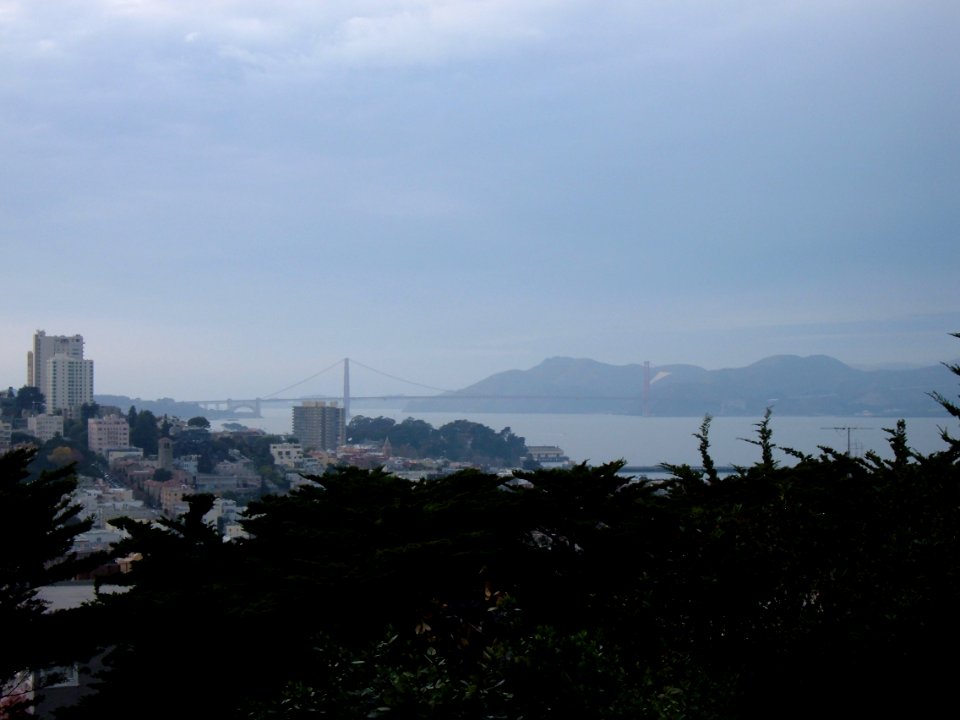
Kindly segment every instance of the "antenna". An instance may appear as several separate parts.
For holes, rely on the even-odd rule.
[[[866,430],[873,429],[872,427],[850,426],[829,426],[820,428],[823,429],[838,431],[846,431],[847,435],[847,448],[846,455],[851,457],[851,432],[855,430]]]

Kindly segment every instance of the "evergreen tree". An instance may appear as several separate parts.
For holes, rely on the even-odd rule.
[[[80,506],[72,502],[71,494],[77,485],[72,465],[40,473],[36,479],[30,480],[29,465],[37,450],[16,449],[0,456],[0,603],[0,628],[4,628],[0,655],[0,695],[5,682],[24,672],[36,671],[57,663],[64,658],[66,638],[54,631],[59,622],[44,612],[47,605],[37,596],[40,587],[72,577],[82,566],[70,552],[74,538],[91,527],[91,520],[78,520]],[[6,702],[14,702],[16,697],[6,698]]]
[[[45,396],[40,392],[39,388],[31,386],[23,386],[18,390],[16,400],[16,413],[18,416],[25,412],[30,414],[39,413],[43,413],[45,409]]]
[[[143,410],[136,414],[134,419],[130,426],[130,441],[132,445],[143,449],[145,455],[156,455],[158,450],[158,440],[160,436],[159,424],[155,415],[150,410]],[[131,408],[132,415],[135,408]]]
[[[935,392],[930,394],[949,414],[955,418],[960,419],[960,406],[939,393]],[[952,436],[947,428],[942,428],[941,434],[945,442],[949,443],[954,452],[960,453],[960,436]],[[960,364],[943,363],[955,375],[960,376]],[[952,333],[952,336],[960,339],[960,333]]]

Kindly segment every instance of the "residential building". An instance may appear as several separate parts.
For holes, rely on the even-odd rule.
[[[47,412],[61,411],[75,415],[81,405],[93,403],[93,379],[94,375],[93,360],[79,359],[58,353],[46,361],[46,387],[45,394]]]
[[[27,355],[27,385],[38,388],[45,398],[47,413],[59,411],[74,415],[81,405],[93,403],[93,361],[83,357],[84,342],[82,335],[64,336],[48,336],[43,330],[38,330],[33,337],[33,349]]]
[[[572,464],[569,457],[565,454],[562,448],[555,446],[528,446],[527,450],[529,459],[537,463],[544,468],[557,468],[570,467]]]
[[[28,352],[27,385],[33,387],[37,387],[46,395],[45,382],[46,362],[55,355],[64,355],[77,359],[83,359],[83,348],[84,342],[81,335],[65,336],[48,336],[43,330],[37,330],[33,339],[33,350]]]
[[[12,424],[0,420],[0,454],[3,454],[11,449],[12,435]]]
[[[64,429],[64,419],[62,415],[44,414],[27,417],[27,426],[30,433],[40,441],[44,443],[59,435],[62,436]]]
[[[130,448],[130,430],[128,422],[124,417],[117,415],[112,415],[102,418],[91,418],[87,420],[88,448],[97,454],[106,455],[107,450],[111,449]]]
[[[293,433],[304,450],[336,450],[337,446],[342,443],[341,435],[343,424],[344,410],[335,403],[328,403],[324,401],[304,401],[301,405],[293,408]]]
[[[287,443],[276,443],[270,445],[270,451],[276,465],[282,466],[286,468],[293,468],[303,461],[303,452],[301,444]]]
[[[27,385],[39,389],[46,400],[48,414],[57,411],[67,411],[93,401],[93,360],[83,360],[83,335],[48,335],[42,330],[37,330],[33,337],[33,350],[27,353]]]

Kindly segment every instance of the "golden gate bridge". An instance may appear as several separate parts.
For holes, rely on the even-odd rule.
[[[264,396],[250,399],[190,400],[206,410],[232,413],[237,417],[261,417],[261,410],[264,404],[286,404],[310,400],[316,400],[342,403],[345,419],[349,421],[351,400],[366,401],[370,400],[383,401],[496,399],[527,400],[557,400],[626,399],[637,400],[636,396],[606,396],[582,395],[570,396],[548,395],[506,395],[484,394],[470,395],[406,379],[371,367],[355,359],[343,358],[304,379]],[[352,395],[350,388],[350,363],[384,377],[433,392],[433,394],[396,394]],[[342,393],[338,395],[311,394],[306,396],[288,397],[283,395],[341,366],[343,370],[342,383]],[[644,362],[644,382],[642,398],[644,416],[648,415],[650,384],[650,362]]]

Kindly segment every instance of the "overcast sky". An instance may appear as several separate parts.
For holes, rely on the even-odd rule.
[[[934,363],[960,356],[960,278],[960,4],[954,0],[750,0],[710,3],[675,0],[62,0],[0,0],[0,282],[3,292],[0,385],[22,386],[33,332],[83,335],[96,368],[96,392],[185,399],[265,396],[348,356],[385,372],[441,388],[461,388],[499,370],[531,367],[550,355],[589,357],[609,363],[691,363],[710,368],[742,366],[772,354],[829,354],[851,364]],[[355,371],[354,393],[418,390]],[[297,391],[324,392],[337,384],[322,377]]]

